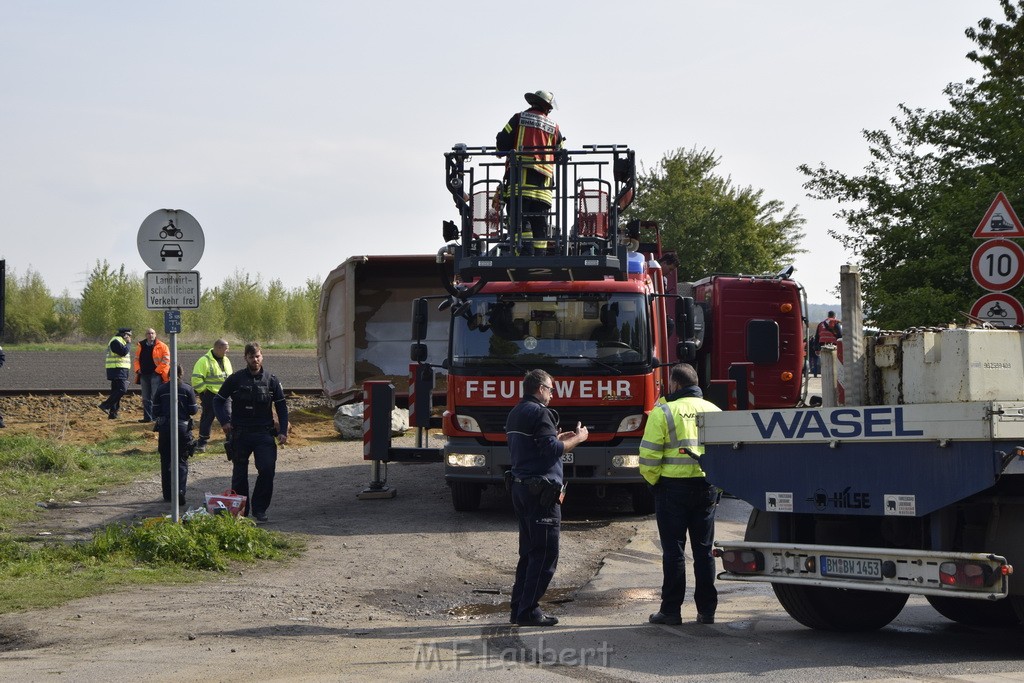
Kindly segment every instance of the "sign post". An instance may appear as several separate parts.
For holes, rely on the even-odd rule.
[[[147,308],[151,310],[165,310],[165,333],[169,334],[171,361],[169,376],[169,390],[170,412],[168,428],[169,432],[172,520],[177,523],[180,519],[179,500],[180,481],[179,470],[179,457],[178,364],[176,335],[181,332],[181,308],[198,309],[200,299],[199,272],[191,270],[199,263],[205,247],[204,233],[198,221],[184,210],[161,209],[153,212],[141,223],[137,238],[138,251],[143,260],[152,270],[146,273],[145,295]]]

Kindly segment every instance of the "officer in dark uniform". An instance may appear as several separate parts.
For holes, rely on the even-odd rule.
[[[553,576],[558,560],[560,527],[560,492],[563,482],[562,455],[588,439],[588,429],[578,424],[575,431],[557,433],[557,415],[547,407],[553,395],[552,377],[540,369],[527,372],[523,382],[523,397],[507,417],[506,431],[511,460],[511,487],[514,509],[519,522],[519,558],[510,603],[510,621],[521,626],[551,626],[558,623],[558,619],[541,611],[538,604]]]
[[[108,419],[117,419],[119,412],[121,399],[127,393],[129,372],[131,368],[130,346],[132,334],[131,328],[123,327],[118,330],[116,335],[108,342],[107,352],[105,360],[106,376],[111,384],[110,396],[97,406],[108,413]]]
[[[188,459],[194,450],[194,442],[192,436],[193,422],[191,418],[198,412],[197,398],[191,385],[180,381],[183,375],[183,366],[177,365],[177,375],[179,380],[177,392],[178,404],[178,433],[179,505],[185,505],[185,495],[188,472]],[[171,501],[171,411],[170,392],[171,382],[158,385],[153,397],[153,413],[158,433],[158,448],[161,459],[161,482],[164,501]]]
[[[277,443],[283,445],[287,442],[288,426],[288,409],[282,386],[277,377],[265,371],[262,364],[262,350],[258,343],[246,343],[244,354],[247,367],[232,374],[225,380],[214,400],[214,408],[227,440],[231,443],[230,456],[233,464],[232,488],[239,495],[249,496],[248,467],[249,455],[252,454],[258,474],[252,496],[248,501],[247,508],[259,522],[266,522],[268,509],[272,498],[277,456]],[[274,425],[273,410],[277,413],[278,427]]]

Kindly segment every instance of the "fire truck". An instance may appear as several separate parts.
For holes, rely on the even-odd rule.
[[[444,293],[413,300],[412,386],[422,396],[431,396],[435,369],[445,376],[448,392],[441,422],[446,443],[435,455],[442,461],[456,511],[475,511],[487,486],[501,484],[510,461],[504,430],[506,415],[521,398],[523,375],[536,367],[552,375],[555,390],[550,406],[557,414],[560,432],[585,424],[590,439],[564,458],[564,472],[571,491],[584,486],[601,497],[612,487],[627,487],[636,513],[653,512],[653,498],[639,473],[639,446],[648,413],[664,390],[671,365],[680,361],[695,363],[708,392],[725,405],[793,407],[805,397],[803,291],[787,272],[768,276],[713,275],[696,282],[677,284],[675,256],[663,250],[657,224],[619,219],[637,191],[634,152],[624,145],[588,146],[575,150],[549,150],[554,160],[553,203],[543,216],[551,230],[548,250],[528,255],[521,227],[525,218],[522,191],[514,182],[535,160],[535,149],[503,153],[493,148],[457,145],[446,156],[446,186],[458,211],[458,220],[443,223],[444,242],[436,257]],[[435,307],[447,318],[447,350],[441,363],[429,358],[436,348],[426,341],[436,336]],[[424,459],[426,449],[388,449],[388,460]]]

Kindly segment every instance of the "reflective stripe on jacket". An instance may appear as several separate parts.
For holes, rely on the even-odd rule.
[[[163,342],[158,339],[154,341],[152,356],[155,367],[155,371],[161,378],[164,383],[169,382],[170,364],[170,354],[169,347]],[[140,349],[137,353],[133,363],[133,370],[137,373],[141,372],[141,367],[139,357],[144,341],[140,341],[139,344]]]
[[[122,369],[127,371],[132,365],[129,348],[124,338],[115,335],[108,343],[105,361],[105,368],[109,370],[112,369]],[[114,352],[111,345],[116,341],[126,349],[126,353],[122,355]]]
[[[672,478],[704,478],[704,473],[695,459],[688,455],[684,449],[688,449],[698,455],[703,455],[705,449],[699,443],[696,417],[699,413],[720,411],[717,406],[699,397],[684,397],[667,403],[664,398],[659,399],[649,414],[639,452],[640,474],[653,486],[661,476]]]
[[[193,388],[198,395],[203,392],[218,393],[226,378],[232,374],[232,364],[226,355],[222,358],[223,368],[213,353],[212,349],[195,362],[191,378]]]
[[[521,196],[552,204],[552,180],[554,176],[554,149],[562,147],[563,138],[556,123],[539,110],[529,109],[513,116],[498,135],[498,149],[502,151],[525,150],[520,156],[521,166],[521,174],[517,181]],[[533,150],[531,148],[549,148]]]

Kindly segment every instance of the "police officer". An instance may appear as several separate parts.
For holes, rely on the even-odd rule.
[[[248,468],[249,454],[253,455],[257,476],[253,493],[247,504],[247,508],[259,523],[268,521],[267,511],[272,498],[277,456],[277,442],[284,446],[288,437],[288,409],[282,386],[277,377],[264,370],[261,346],[257,342],[252,342],[245,345],[244,354],[246,367],[230,375],[224,382],[214,400],[217,417],[231,446],[231,459],[233,464],[232,487],[237,494],[249,496]],[[278,427],[274,425],[273,410],[277,413]]]
[[[178,410],[178,452],[177,465],[179,469],[179,505],[185,505],[185,495],[188,472],[188,460],[193,450],[192,428],[193,422],[191,418],[198,412],[196,396],[192,386],[180,381],[183,375],[183,366],[177,365],[177,374],[179,381],[177,390]],[[153,399],[153,412],[158,433],[158,448],[161,460],[161,482],[164,501],[171,501],[171,411],[170,390],[171,384],[167,382],[157,386]]]
[[[210,437],[212,424],[215,416],[214,399],[225,379],[233,372],[231,362],[226,356],[229,346],[228,342],[224,339],[217,339],[210,350],[195,363],[192,372],[192,386],[201,401],[202,411],[199,427],[199,438],[195,448],[196,452],[203,452]]]
[[[708,483],[697,459],[705,452],[699,444],[696,417],[700,413],[720,411],[718,407],[702,398],[696,371],[689,364],[679,364],[671,368],[667,397],[660,398],[649,414],[640,448],[640,473],[652,487],[655,495],[656,517],[663,553],[663,581],[660,610],[649,617],[650,623],[676,625],[681,624],[681,608],[685,591],[685,542],[689,531],[695,579],[694,601],[698,612],[696,622],[704,624],[713,624],[718,600],[714,580],[715,564],[711,553],[714,534],[714,518],[718,495],[715,487]]]
[[[510,622],[523,626],[551,626],[558,623],[558,619],[541,611],[538,605],[554,574],[558,559],[561,512],[559,495],[563,482],[562,455],[588,439],[588,429],[578,424],[575,431],[557,433],[557,414],[546,407],[552,399],[553,385],[551,375],[536,368],[526,374],[523,381],[523,397],[507,417],[506,431],[511,460],[511,489],[515,513],[519,522],[519,557],[510,602]]]
[[[556,106],[554,95],[548,91],[539,90],[523,95],[531,108],[513,115],[496,137],[496,149],[506,152],[519,151],[519,158],[522,163],[516,178],[512,177],[513,165],[506,165],[506,184],[504,200],[519,203],[522,244],[522,256],[544,254],[548,248],[549,231],[548,218],[552,204],[552,189],[555,172],[555,151],[563,146],[564,139],[557,124],[548,116]]]
[[[108,419],[117,419],[119,412],[121,399],[127,391],[129,372],[132,366],[130,351],[132,332],[130,328],[123,327],[118,330],[116,334],[108,343],[105,361],[106,375],[111,384],[110,396],[97,407],[108,413]]]

